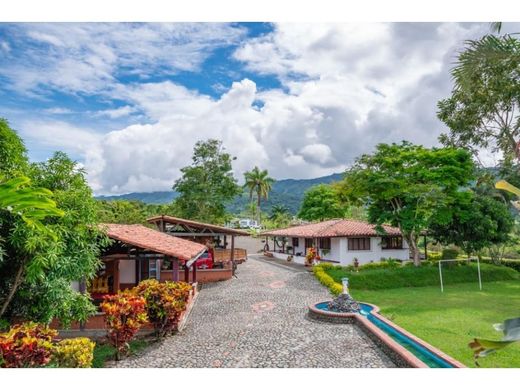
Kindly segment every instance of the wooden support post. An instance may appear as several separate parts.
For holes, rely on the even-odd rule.
[[[236,266],[235,261],[235,255],[234,251],[235,245],[235,235],[231,235],[231,254],[232,272],[233,277],[235,274],[235,270]]]
[[[116,259],[115,261],[114,259],[114,270],[113,285],[114,293],[118,293],[120,289],[120,259]]]
[[[136,249],[136,257],[138,265],[138,273],[136,281],[136,285],[138,285],[142,279],[142,260],[138,249]]]
[[[178,282],[179,280],[179,262],[178,258],[174,257],[173,259],[172,257],[172,270],[173,274],[172,277],[174,282]]]
[[[186,262],[185,264],[185,274],[184,278],[186,283],[189,283],[189,269],[186,265]]]
[[[196,283],[197,279],[196,274],[196,270],[197,268],[195,263],[193,263],[192,268],[193,268],[192,283]]]
[[[86,292],[86,281],[84,277],[79,281],[79,292],[84,295]],[[80,329],[80,331],[84,331],[85,329],[85,323],[86,322],[82,321],[79,323]]]

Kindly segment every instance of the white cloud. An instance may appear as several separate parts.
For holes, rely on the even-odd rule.
[[[59,107],[51,107],[53,108],[44,109],[43,112],[47,114],[55,115],[59,115],[72,114],[73,112],[73,111],[67,108]]]
[[[0,73],[9,80],[11,88],[19,92],[32,92],[43,94],[50,89],[65,92],[87,94],[98,93],[112,89],[120,75],[133,75],[145,79],[153,76],[174,74],[180,71],[197,71],[202,63],[214,49],[236,42],[243,36],[244,30],[227,24],[203,23],[155,23],[151,24],[137,23],[29,23],[5,25],[6,35],[13,37],[19,49],[16,57],[0,60]]]
[[[112,119],[115,119],[127,116],[135,112],[136,108],[128,105],[124,105],[126,106],[119,107],[115,109],[111,109],[98,111],[95,114],[95,116],[106,116]]]
[[[83,57],[82,77],[73,74],[74,63],[64,66],[63,81],[42,81],[41,76],[29,80],[29,85],[63,82],[66,88],[82,90],[87,84],[95,90],[106,87],[95,84],[111,83],[111,96],[125,102],[122,107],[97,113],[113,119],[137,112],[144,113],[139,122],[134,118],[130,126],[90,138],[93,130],[73,128],[61,122],[46,126],[31,124],[35,137],[84,155],[91,183],[98,193],[118,193],[169,189],[180,174],[180,168],[190,163],[193,146],[197,141],[212,138],[221,139],[229,152],[238,158],[234,162],[235,175],[241,178],[244,171],[256,165],[268,169],[275,178],[310,178],[342,171],[358,156],[369,151],[379,142],[398,142],[405,139],[428,146],[435,145],[443,126],[436,116],[436,101],[449,95],[451,88],[449,71],[464,39],[476,37],[486,32],[487,24],[427,24],[310,25],[278,24],[274,32],[244,41],[234,55],[252,72],[274,75],[281,81],[283,89],[258,89],[253,77],[234,82],[220,98],[216,99],[170,81],[148,83],[145,78],[128,86],[111,82],[121,64],[127,64],[138,73],[144,70],[146,63],[169,64],[170,69],[197,69],[204,54],[187,55],[182,60],[170,53],[165,54],[153,37],[157,30],[171,28],[171,38],[188,54],[192,48],[211,48],[237,38],[228,28],[213,26],[210,34],[201,27],[192,31],[187,26],[178,30],[170,25],[150,28],[141,26],[134,32],[138,35],[130,40],[127,26],[103,32],[110,37],[110,45],[103,39],[84,51],[82,43],[76,44],[77,36],[90,36],[82,25],[73,29],[74,38],[60,37],[65,47],[78,49]],[[162,65],[152,65],[153,71],[162,71]],[[94,56],[86,62],[86,52]]]
[[[11,49],[11,48],[8,42],[6,41],[0,41],[0,48],[4,53],[8,53]]]

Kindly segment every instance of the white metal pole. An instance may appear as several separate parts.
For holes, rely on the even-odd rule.
[[[441,288],[441,292],[443,292],[443,281],[442,277],[441,264],[443,262],[439,261],[439,270],[440,280]]]
[[[480,264],[478,256],[477,258],[478,275],[479,281],[479,287],[481,291],[482,289],[482,284],[481,277]]]

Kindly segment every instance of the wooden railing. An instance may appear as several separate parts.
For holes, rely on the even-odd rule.
[[[231,261],[231,249],[214,249],[214,261],[217,263],[225,263]],[[244,249],[239,248],[235,248],[234,251],[234,257],[235,261],[245,261],[247,258],[247,251]]]

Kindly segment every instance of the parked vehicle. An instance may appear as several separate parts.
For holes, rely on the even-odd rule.
[[[206,251],[196,260],[195,264],[198,270],[199,269],[212,269],[214,265],[213,255],[210,251]]]
[[[239,220],[239,227],[243,229],[260,229],[261,227],[256,220],[250,219],[243,219]]]

